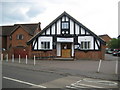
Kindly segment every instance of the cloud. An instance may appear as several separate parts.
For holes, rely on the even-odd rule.
[[[41,13],[42,13],[47,9],[45,7],[39,6],[35,4],[36,5],[32,5],[29,9],[26,14],[30,17],[34,17],[40,14]]]
[[[22,22],[26,21],[24,22],[29,21],[30,21],[31,18],[35,17],[41,13],[42,13],[46,10],[45,9],[44,7],[40,5],[40,6],[34,3],[28,2],[24,3],[26,2],[2,2],[2,19],[1,19],[3,24],[6,23],[11,23]]]
[[[22,3],[8,2],[4,2],[6,3],[2,3],[2,19],[3,23],[13,22],[20,21],[24,21],[28,19],[28,17],[26,15],[24,10],[28,8],[26,7],[23,8],[23,6],[27,5]]]

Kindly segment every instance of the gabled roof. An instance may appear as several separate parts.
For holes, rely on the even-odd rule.
[[[107,37],[112,38],[107,34],[102,34],[104,35],[99,35],[100,38],[101,36],[101,38],[106,36]]]
[[[37,29],[38,23],[33,23],[35,24],[15,24],[10,26],[6,25],[8,26],[1,26],[0,27],[2,27],[2,36],[7,36],[11,34],[15,31],[17,30],[17,28],[21,27],[27,32],[31,35],[34,35],[34,31]]]
[[[105,41],[104,41],[95,34],[90,30],[78,21],[74,18],[64,11],[63,13],[54,20],[40,32],[31,38],[27,43],[28,44],[29,44],[40,35],[46,30],[53,24],[58,20],[64,16],[66,16],[72,20],[83,28],[87,30],[87,32],[88,32],[92,35],[99,40],[104,44],[105,44]]]
[[[2,33],[1,34],[2,36],[6,36],[10,35],[10,34],[13,30],[15,27],[16,26],[11,26],[13,25],[9,26],[0,26],[1,28]]]
[[[15,26],[17,26],[10,34],[14,33],[19,27],[21,27],[27,32],[31,35],[34,35],[34,31],[35,31],[38,25],[38,23],[34,23],[36,24],[15,24]]]

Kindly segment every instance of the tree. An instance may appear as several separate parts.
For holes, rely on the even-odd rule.
[[[120,39],[113,38],[112,40],[108,42],[108,47],[112,49],[119,49],[120,47]]]

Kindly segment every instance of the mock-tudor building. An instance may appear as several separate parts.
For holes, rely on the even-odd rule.
[[[31,48],[29,54],[29,55],[32,59],[33,55],[36,55],[37,58],[42,57],[65,58],[82,59],[92,59],[96,60],[100,59],[104,59],[105,49],[105,41],[104,41],[95,34],[85,26],[68,14],[69,13],[64,12],[54,20],[39,33],[32,37],[27,43]]]
[[[14,54],[15,58],[18,58],[19,55],[21,55],[21,58],[25,58],[26,55],[29,55],[29,47],[26,42],[31,38],[37,33],[40,32],[41,28],[40,30],[40,23],[36,23],[32,24],[17,24],[9,26],[8,25],[6,26],[1,26],[2,28],[2,36],[1,34],[2,38],[2,48],[6,49],[4,50],[6,51],[3,51],[4,56],[7,54],[9,54],[9,58],[11,58],[11,55]]]

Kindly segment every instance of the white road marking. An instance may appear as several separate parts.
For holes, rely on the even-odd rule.
[[[97,86],[84,84],[80,84],[78,85],[85,86],[95,88],[105,88],[103,87]]]
[[[19,80],[7,77],[2,77],[5,79],[10,80],[21,83],[33,86],[41,88],[47,88],[47,87],[39,85],[38,85],[31,83]]]
[[[73,83],[69,86],[65,86],[68,88],[78,88],[76,87],[81,88],[105,88],[103,87],[97,86],[85,84],[79,83],[83,80],[80,80],[75,83]]]
[[[112,86],[117,86],[118,84],[118,83],[111,81],[101,80],[97,80],[86,78],[84,78],[83,81],[96,83],[101,84]]]

